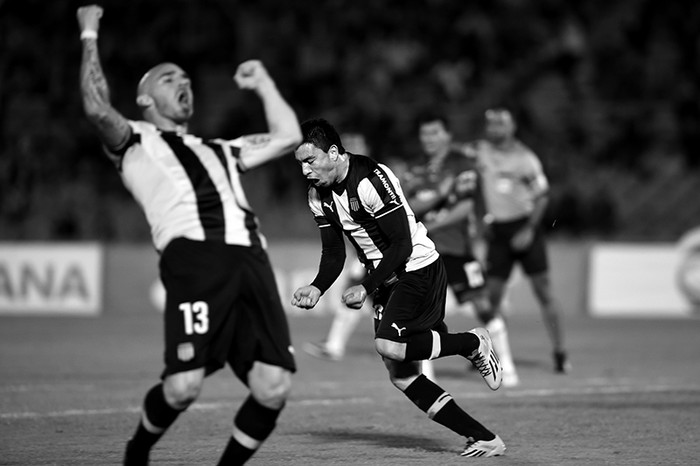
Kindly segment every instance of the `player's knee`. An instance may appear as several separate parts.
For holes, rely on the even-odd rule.
[[[291,391],[291,373],[283,368],[276,368],[265,370],[252,370],[249,375],[249,386],[253,397],[262,405],[271,409],[280,409],[286,401]]]
[[[166,378],[164,385],[164,393],[167,403],[176,409],[182,410],[186,408],[195,401],[200,394],[203,382],[203,372],[201,375],[198,370],[193,372],[175,374]]]
[[[391,360],[398,361],[403,361],[405,358],[405,344],[398,343],[390,340],[379,338],[375,338],[375,351],[383,357]]]

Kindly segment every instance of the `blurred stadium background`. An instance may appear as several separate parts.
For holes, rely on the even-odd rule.
[[[700,4],[692,0],[534,1],[387,0],[382,2],[245,0],[154,0],[133,2],[106,0],[99,47],[115,107],[131,118],[139,117],[134,101],[136,83],[146,69],[163,60],[179,63],[192,75],[196,110],[191,130],[204,136],[231,137],[265,128],[256,98],[236,90],[231,78],[237,63],[248,58],[262,59],[301,119],[321,116],[368,137],[373,156],[382,162],[417,160],[419,150],[411,123],[414,113],[429,104],[448,110],[458,140],[478,137],[483,110],[496,104],[511,107],[520,123],[520,137],[540,155],[552,186],[552,199],[544,222],[551,240],[555,290],[565,304],[575,372],[571,378],[553,378],[539,363],[549,360],[536,306],[517,274],[509,299],[515,349],[524,353],[523,390],[492,399],[469,385],[461,396],[497,409],[503,402],[518,421],[501,412],[494,422],[511,426],[504,438],[520,437],[515,449],[532,464],[683,464],[698,456],[698,421],[683,416],[700,404],[698,344],[675,344],[697,336],[699,283],[700,219]],[[157,260],[142,213],[119,181],[82,112],[78,82],[80,51],[75,12],[81,1],[0,0],[0,396],[0,464],[115,464],[142,393],[159,366]],[[256,464],[429,464],[431,456],[445,448],[434,431],[387,432],[373,416],[369,429],[380,439],[352,430],[368,416],[406,404],[390,391],[371,350],[367,330],[354,338],[355,355],[344,369],[314,364],[300,355],[300,394],[294,406],[310,406],[310,419],[299,413],[279,435],[293,445],[311,423],[313,438],[297,449],[276,446]],[[293,288],[313,274],[318,258],[316,229],[305,206],[305,185],[291,156],[246,175],[246,187],[270,244],[284,302]],[[323,336],[334,301],[332,292],[316,315],[300,315],[291,308],[294,342]],[[543,453],[529,445],[550,434],[543,424],[533,427],[526,419],[546,419],[565,440]],[[342,428],[321,419],[329,412],[340,417],[364,456],[345,451]],[[209,439],[179,460],[174,452],[167,464],[190,464],[219,443]],[[605,422],[591,414],[603,406],[626,414]],[[400,452],[426,440],[428,444],[415,463]],[[227,397],[217,381],[205,400],[216,405]],[[331,444],[329,454],[306,459],[310,446]],[[392,442],[400,446],[385,463],[373,461]],[[350,374],[367,374],[382,385],[358,385]],[[661,447],[655,429],[643,429],[650,415],[664,431]],[[174,433],[200,432],[212,428],[205,420]],[[552,409],[565,418],[575,412],[578,424],[547,418]],[[640,358],[652,340],[659,345],[651,361]],[[675,461],[669,458],[682,442],[695,442]],[[61,430],[87,435],[84,440],[66,441]],[[102,316],[98,319],[63,319],[63,315]],[[446,365],[441,371],[445,378],[459,370]],[[35,445],[48,438],[59,450]],[[410,416],[394,423],[402,428],[412,423]],[[611,443],[595,450],[603,435]]]

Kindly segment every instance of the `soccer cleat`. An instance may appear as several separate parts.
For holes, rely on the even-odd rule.
[[[506,450],[506,446],[500,437],[497,434],[493,440],[483,440],[475,441],[471,438],[469,438],[461,455],[465,457],[491,457],[504,455]]]
[[[501,384],[503,373],[500,361],[493,348],[492,342],[488,332],[486,329],[479,327],[468,331],[478,337],[479,341],[479,345],[467,358],[476,368],[487,384],[493,390],[497,390]]]
[[[308,354],[317,358],[332,361],[337,361],[341,360],[343,356],[341,354],[335,353],[329,351],[324,343],[318,343],[308,342],[303,345],[303,350]]]
[[[553,355],[554,361],[554,372],[560,374],[565,374],[571,371],[571,364],[568,359],[567,354],[563,351],[555,351]]]

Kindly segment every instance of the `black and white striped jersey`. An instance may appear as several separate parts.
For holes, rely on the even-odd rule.
[[[239,176],[245,170],[238,157],[240,150],[231,141],[219,140],[205,140],[190,134],[162,131],[152,124],[144,121],[129,121],[132,131],[131,139],[119,153],[107,153],[117,166],[124,184],[141,206],[150,225],[153,242],[157,250],[162,251],[173,238],[182,237],[194,240],[209,240],[244,246],[258,245],[266,248],[266,240],[258,230],[258,222],[245,196]]]
[[[331,228],[340,228],[356,249],[358,258],[370,272],[375,270],[384,257],[384,253],[390,246],[386,232],[380,228],[379,220],[398,211],[407,217],[407,221],[412,249],[409,256],[396,272],[417,270],[426,266],[435,261],[439,256],[422,223],[416,221],[414,213],[406,202],[398,179],[388,167],[364,156],[352,154],[348,154],[350,162],[347,176],[340,184],[331,188],[310,187],[308,199],[309,206],[320,229]]]

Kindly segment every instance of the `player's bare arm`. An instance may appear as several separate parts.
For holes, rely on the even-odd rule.
[[[96,128],[101,139],[107,147],[114,150],[122,147],[130,136],[131,130],[126,119],[111,106],[109,88],[101,66],[97,44],[97,36],[99,29],[99,21],[103,13],[103,9],[96,5],[80,7],[77,11],[77,17],[81,32],[82,54],[80,73],[80,81],[83,106],[87,117]]]
[[[247,168],[253,168],[292,151],[301,141],[301,133],[299,123],[295,113],[289,104],[283,98],[274,82],[261,62],[257,60],[250,60],[240,64],[234,76],[234,80],[241,89],[248,89],[254,91],[261,99],[266,117],[269,133],[250,135],[237,139],[241,146],[240,156],[242,164]]]

